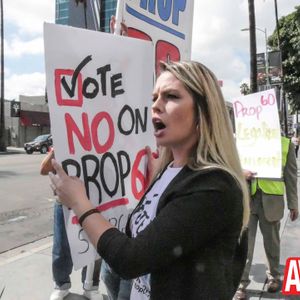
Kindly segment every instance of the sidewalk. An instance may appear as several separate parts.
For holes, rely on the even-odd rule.
[[[1,300],[48,300],[53,288],[51,268],[52,237],[48,237],[4,253],[0,254],[0,296],[3,289],[5,287]],[[64,299],[69,300],[82,300],[87,299],[81,294],[83,293],[81,281],[81,270],[77,271],[73,271],[71,277],[72,286],[70,294]],[[100,282],[100,292],[104,295],[104,300],[108,300],[106,290],[104,285]]]
[[[13,147],[9,146],[8,148],[7,146],[7,151],[5,152],[1,152],[0,150],[0,155],[4,155],[17,154],[22,154],[26,153],[24,149],[25,148],[17,147]],[[0,294],[1,296],[1,291]]]

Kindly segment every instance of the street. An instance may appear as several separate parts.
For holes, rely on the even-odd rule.
[[[31,155],[23,154],[18,154],[0,155],[0,199],[1,203],[0,208],[0,253],[20,246],[25,244],[30,243],[52,234],[53,214],[53,205],[54,201],[51,190],[49,186],[49,180],[48,176],[43,176],[39,175],[39,170],[40,164],[45,155],[39,153],[35,153]]]

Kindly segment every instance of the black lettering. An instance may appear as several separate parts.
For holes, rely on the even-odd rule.
[[[118,187],[119,183],[118,170],[117,162],[113,155],[109,152],[105,152],[101,159],[100,168],[100,176],[102,184],[102,185],[106,193],[111,197],[112,197],[116,194]],[[104,175],[105,165],[105,163],[107,159],[110,159],[113,165],[116,179],[115,184],[112,190],[111,191],[106,183],[106,179]]]
[[[142,117],[139,109],[135,109],[135,117],[136,115],[135,124],[135,133],[138,134],[138,129],[140,124],[142,132],[145,132],[147,127],[147,117],[148,107],[145,107],[144,110],[144,120],[142,120]]]
[[[111,76],[111,94],[114,99],[115,97],[116,96],[122,94],[125,92],[124,89],[118,89],[117,91],[117,87],[120,87],[122,84],[121,78],[122,80],[122,74],[120,73],[118,73]]]
[[[85,79],[83,83],[82,90],[83,95],[87,98],[90,99],[95,98],[99,91],[99,85],[97,81],[93,78],[89,77]],[[91,83],[94,87],[94,89],[90,92],[88,91],[88,87]]]
[[[89,190],[89,183],[93,183],[96,187],[98,191],[99,201],[100,204],[102,201],[102,197],[101,188],[99,183],[97,179],[97,174],[98,176],[100,167],[99,165],[99,161],[96,156],[92,155],[86,155],[81,158],[82,165],[83,177],[87,194],[88,198],[90,197]],[[88,175],[88,172],[87,163],[91,161],[93,161],[95,166],[92,175]],[[91,167],[89,163],[89,170],[91,170]]]
[[[62,162],[62,167],[67,174],[69,174],[69,168],[67,167],[71,166],[75,167],[76,171],[76,174],[73,176],[80,177],[81,173],[81,169],[79,163],[76,161],[72,159],[67,159]]]
[[[131,134],[134,128],[134,113],[130,106],[129,105],[125,105],[121,110],[119,114],[118,119],[117,125],[119,130],[121,134],[127,135]],[[126,131],[122,126],[122,119],[124,115],[127,111],[129,112],[131,120],[131,128]],[[127,125],[130,122],[126,122]]]
[[[120,175],[120,179],[121,191],[123,197],[125,194],[125,187],[124,180],[128,175],[130,171],[130,167],[131,168],[129,155],[124,151],[120,150],[122,151],[118,151],[117,156],[119,168]],[[126,166],[124,169],[123,165],[123,161],[125,160],[126,164]],[[122,159],[123,157],[124,159]]]
[[[89,244],[88,240],[82,237],[83,233],[83,229],[80,229],[78,233],[78,239],[86,244],[86,249],[82,251],[77,252],[80,254],[86,253],[89,249]]]
[[[109,71],[111,71],[111,67],[110,64],[108,64],[104,66],[97,69],[97,75],[101,74],[100,75],[101,85],[102,90],[102,94],[105,95],[107,94],[106,83],[106,73]]]
[[[61,81],[62,85],[67,93],[70,97],[73,97],[75,93],[76,81],[81,70],[88,62],[92,60],[92,56],[90,55],[88,55],[88,56],[84,58],[82,62],[78,65],[74,72],[72,76],[71,83],[71,89],[68,85],[66,81],[65,77],[66,76],[62,77]]]

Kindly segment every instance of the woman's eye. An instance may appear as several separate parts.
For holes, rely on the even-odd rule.
[[[152,102],[154,103],[157,99],[157,97],[155,96],[153,97],[152,98]]]
[[[178,99],[179,97],[177,95],[173,94],[169,94],[168,93],[167,98],[172,99]]]

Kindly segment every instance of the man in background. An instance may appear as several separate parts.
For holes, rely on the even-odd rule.
[[[279,234],[280,226],[280,221],[283,217],[284,211],[284,194],[286,194],[287,205],[290,212],[290,217],[291,221],[295,221],[298,217],[297,177],[297,167],[295,155],[294,146],[287,137],[281,137],[282,157],[282,178],[278,179],[265,179],[254,178],[255,173],[245,170],[244,173],[247,180],[251,181],[250,188],[251,195],[250,206],[251,212],[248,227],[248,248],[247,261],[238,290],[235,295],[234,299],[237,300],[247,299],[246,288],[250,284],[249,275],[252,263],[257,229],[257,225],[259,225],[263,237],[264,247],[268,263],[267,270],[267,291],[271,293],[277,292],[280,288],[280,273],[279,269],[280,259],[280,238]]]

